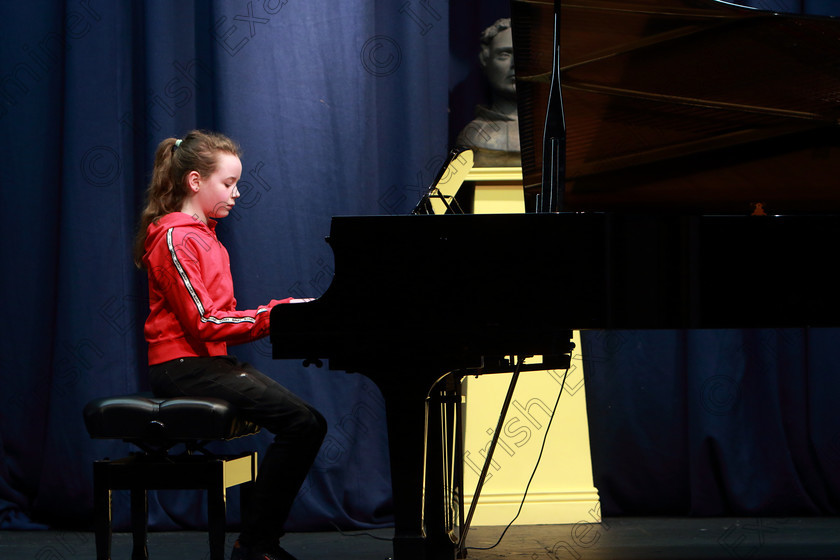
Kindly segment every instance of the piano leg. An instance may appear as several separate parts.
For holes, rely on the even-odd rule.
[[[444,512],[444,477],[442,465],[440,402],[433,402],[427,412],[426,396],[429,392],[429,371],[401,371],[396,375],[392,369],[388,375],[375,376],[385,401],[387,418],[393,497],[395,513],[394,560],[455,560],[456,544],[450,536]],[[428,437],[425,429],[428,417]]]

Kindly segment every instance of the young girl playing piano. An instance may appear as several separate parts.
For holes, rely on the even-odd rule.
[[[258,560],[294,559],[278,545],[291,505],[315,458],[326,433],[326,422],[320,413],[272,379],[227,353],[227,345],[255,340],[268,334],[271,307],[292,300],[274,300],[253,310],[237,310],[227,252],[215,235],[216,220],[228,216],[239,195],[237,185],[242,169],[237,146],[222,134],[192,131],[182,139],[169,138],[161,142],[156,150],[154,168],[135,246],[135,263],[148,272],[150,311],[144,330],[148,345],[151,387],[156,396],[211,396],[226,400],[237,408],[240,415],[274,434],[274,440],[264,453],[256,482],[254,511],[242,512],[242,530],[232,552],[231,560]]]

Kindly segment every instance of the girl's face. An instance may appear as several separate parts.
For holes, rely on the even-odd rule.
[[[215,172],[208,177],[198,177],[198,187],[194,199],[204,216],[212,218],[222,218],[227,216],[235,205],[235,201],[240,195],[237,187],[237,183],[241,175],[242,167],[240,160],[237,156],[224,152],[220,152],[217,157],[217,164]]]

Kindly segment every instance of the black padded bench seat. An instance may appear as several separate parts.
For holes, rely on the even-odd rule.
[[[134,443],[146,443],[155,445],[184,443],[188,444],[214,440],[227,440],[257,433],[259,428],[255,424],[241,420],[229,403],[220,399],[191,397],[157,398],[148,393],[98,398],[88,403],[83,411],[87,430],[90,436],[97,439],[120,439]]]
[[[228,440],[257,433],[258,427],[237,417],[235,409],[224,400],[198,397],[157,398],[147,394],[134,394],[94,399],[85,406],[84,419],[89,435],[96,439],[120,439],[135,444],[141,451],[116,460],[106,459],[94,462],[94,520],[96,540],[97,560],[111,560],[112,490],[130,490],[133,543],[132,560],[148,559],[147,540],[148,508],[147,489],[206,489],[211,560],[223,560],[226,519],[226,489],[242,483],[241,500],[246,501],[257,474],[257,452],[222,455],[210,453],[203,447],[211,441]],[[185,452],[177,455],[168,452],[177,444],[185,444]]]

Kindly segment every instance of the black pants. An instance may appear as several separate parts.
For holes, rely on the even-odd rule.
[[[253,511],[242,512],[242,530],[240,541],[247,545],[274,543],[283,535],[283,527],[295,498],[316,456],[327,431],[326,421],[319,412],[281,385],[246,363],[242,363],[232,356],[186,357],[150,367],[150,384],[155,395],[161,397],[188,396],[222,398],[237,408],[241,417],[254,423],[274,434],[274,441],[268,447],[259,466],[254,495]]]

